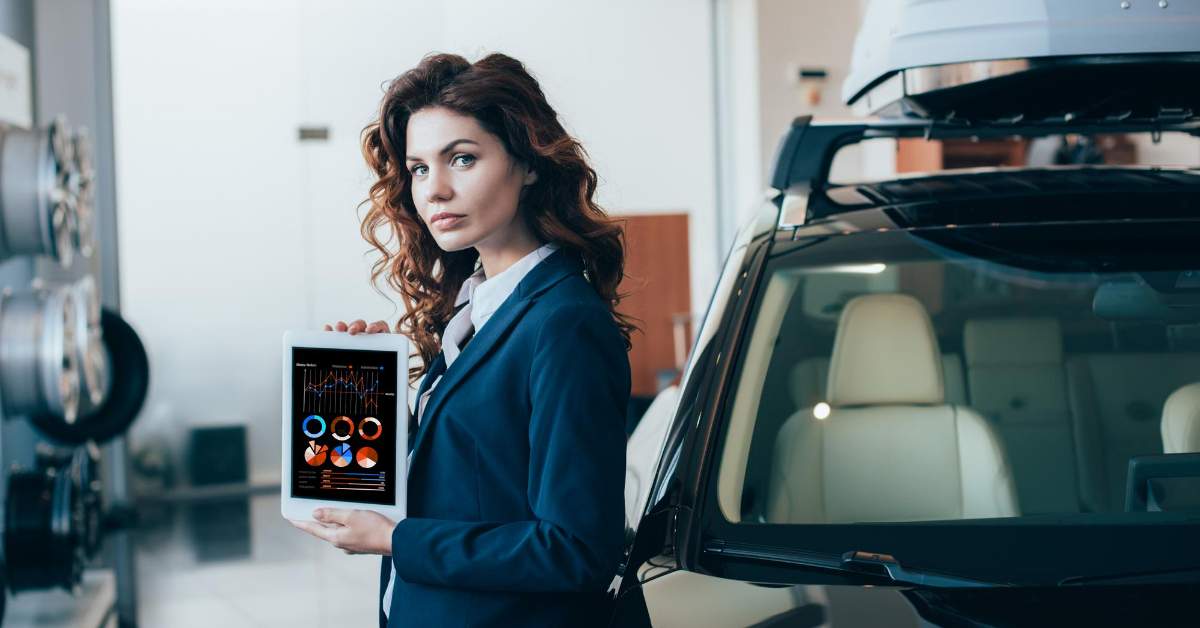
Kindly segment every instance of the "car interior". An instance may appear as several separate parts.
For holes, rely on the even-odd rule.
[[[775,523],[901,522],[1124,511],[1126,470],[1132,456],[1200,451],[1200,323],[1113,315],[1103,295],[1108,287],[1140,278],[1097,274],[1037,274],[937,261],[780,270],[769,277],[746,349],[718,477],[720,507],[729,520]],[[1182,507],[1197,501],[1182,498],[1195,487],[1171,488],[1163,502]]]

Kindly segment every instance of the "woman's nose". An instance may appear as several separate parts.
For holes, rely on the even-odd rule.
[[[425,194],[428,202],[436,202],[449,200],[453,195],[453,191],[447,174],[438,170],[432,170],[427,177]]]

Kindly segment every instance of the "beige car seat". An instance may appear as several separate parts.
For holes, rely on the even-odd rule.
[[[1077,455],[1069,404],[1061,325],[1057,319],[1047,317],[969,319],[964,326],[964,353],[967,365],[967,380],[973,407],[990,421],[1001,438],[1012,467],[1022,513],[1062,513],[1079,511],[1081,500],[1077,468]]]
[[[1013,516],[1018,514],[1012,479],[1001,443],[986,421],[965,406],[946,405],[941,356],[927,311],[915,298],[901,294],[873,294],[853,298],[843,309],[836,336],[825,398],[832,410],[826,419],[818,419],[810,409],[802,409],[786,421],[776,442],[768,493],[768,522],[776,523],[913,521]]]
[[[1183,386],[1170,395],[1164,405],[1161,427],[1164,454],[1200,452],[1200,382]]]

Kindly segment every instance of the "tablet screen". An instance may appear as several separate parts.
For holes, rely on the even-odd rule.
[[[361,350],[293,347],[292,422],[292,497],[388,505],[395,503],[395,480],[397,431],[396,352]]]

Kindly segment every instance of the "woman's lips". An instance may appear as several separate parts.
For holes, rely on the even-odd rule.
[[[465,219],[465,215],[452,214],[443,212],[434,215],[431,219],[431,225],[441,230],[447,230],[455,227]]]

